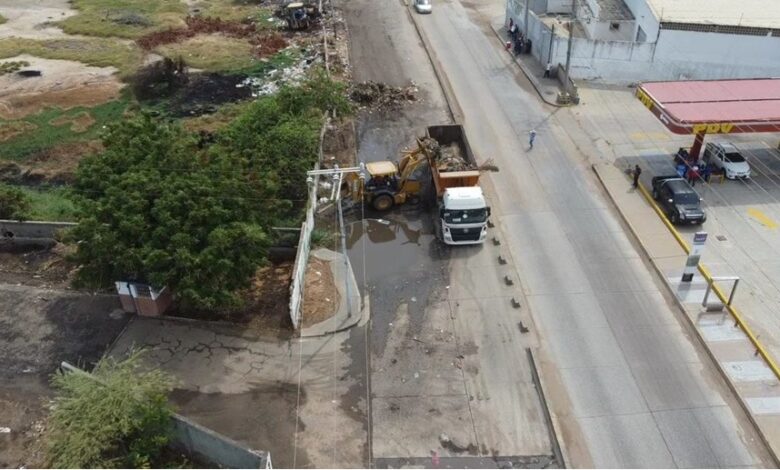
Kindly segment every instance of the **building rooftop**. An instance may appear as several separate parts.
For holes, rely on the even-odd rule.
[[[606,21],[620,21],[633,20],[634,16],[623,0],[597,0],[596,2],[599,7],[599,20]]]
[[[734,26],[764,28],[780,28],[780,1],[774,0],[647,0],[648,5],[653,11],[657,19],[662,22]]]

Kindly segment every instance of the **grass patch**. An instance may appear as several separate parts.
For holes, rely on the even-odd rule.
[[[232,72],[260,77],[264,76],[273,70],[283,69],[292,65],[301,59],[301,54],[299,49],[295,48],[288,48],[277,53],[263,60],[255,60],[254,63],[242,69],[235,70]]]
[[[202,0],[193,6],[198,9],[198,14],[227,20],[235,20],[239,21],[248,19],[257,22],[257,26],[261,28],[273,25],[266,20],[273,15],[273,9],[271,8],[258,5],[256,1],[252,0]]]
[[[66,111],[56,108],[48,108],[38,113],[17,121],[0,121],[0,128],[6,126],[23,127],[29,129],[8,139],[0,145],[0,158],[19,161],[32,154],[54,146],[76,141],[97,139],[104,125],[120,119],[129,103],[129,93],[123,92],[121,99],[101,104],[91,108],[77,107]],[[84,123],[91,118],[94,122],[85,128],[81,126],[65,125],[61,123]]]
[[[257,61],[253,55],[253,46],[245,39],[232,38],[217,34],[199,35],[181,42],[160,46],[154,50],[159,54],[174,59],[181,56],[190,67],[212,72],[238,70],[252,67]]]
[[[78,14],[57,23],[66,33],[105,37],[117,37],[133,39],[155,31],[184,26],[184,19],[187,15],[187,7],[183,1],[179,0],[72,0],[73,7],[79,10]]]
[[[38,40],[23,38],[9,38],[0,40],[0,59],[13,57],[23,54],[27,54],[47,59],[54,59],[78,61],[92,66],[105,67],[112,66],[118,68],[121,75],[126,76],[135,72],[142,62],[144,53],[134,44],[124,44],[118,41],[91,39],[87,40],[73,39]]]
[[[230,103],[220,106],[217,112],[196,117],[183,119],[182,122],[183,127],[190,132],[195,133],[205,132],[212,133],[224,128],[245,111],[250,102],[246,101],[244,102]]]
[[[65,188],[39,188],[19,187],[29,199],[30,203],[30,208],[26,215],[28,220],[61,221],[76,221],[76,217],[77,211],[75,205],[71,199],[69,191]]]

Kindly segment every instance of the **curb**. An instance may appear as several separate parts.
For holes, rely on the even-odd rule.
[[[541,90],[538,81],[534,75],[529,71],[527,69],[521,61],[514,57],[510,51],[510,56],[513,61],[520,69],[529,81],[541,99],[547,104],[559,108],[570,107],[574,105],[562,105],[545,97]],[[502,44],[504,43],[504,39],[492,23],[490,27]]]
[[[633,237],[638,243],[644,255],[651,263],[658,276],[662,278],[664,285],[673,298],[675,303],[684,317],[689,328],[693,330],[697,339],[712,361],[737,400],[760,437],[774,463],[775,467],[780,467],[780,459],[756,420],[752,412],[723,367],[707,344],[693,320],[688,314],[682,302],[677,296],[669,283],[665,281],[665,274],[650,255],[637,231],[625,215],[604,182],[596,164],[592,164],[591,168],[596,175],[598,180],[613,206],[620,215],[621,219],[628,227]]]

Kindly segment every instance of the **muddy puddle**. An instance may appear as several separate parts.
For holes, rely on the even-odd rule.
[[[407,303],[412,330],[423,323],[425,307],[441,298],[448,284],[449,249],[435,238],[433,223],[434,217],[424,210],[414,211],[396,211],[379,215],[369,214],[375,217],[353,222],[347,226],[347,250],[362,295],[370,297],[371,319],[371,353],[380,354],[384,351],[388,335],[400,306]]]

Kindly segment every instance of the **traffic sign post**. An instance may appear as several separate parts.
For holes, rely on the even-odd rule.
[[[700,260],[707,237],[707,232],[696,232],[694,235],[693,243],[691,251],[688,256],[681,280],[683,282],[691,282],[695,273]]]

